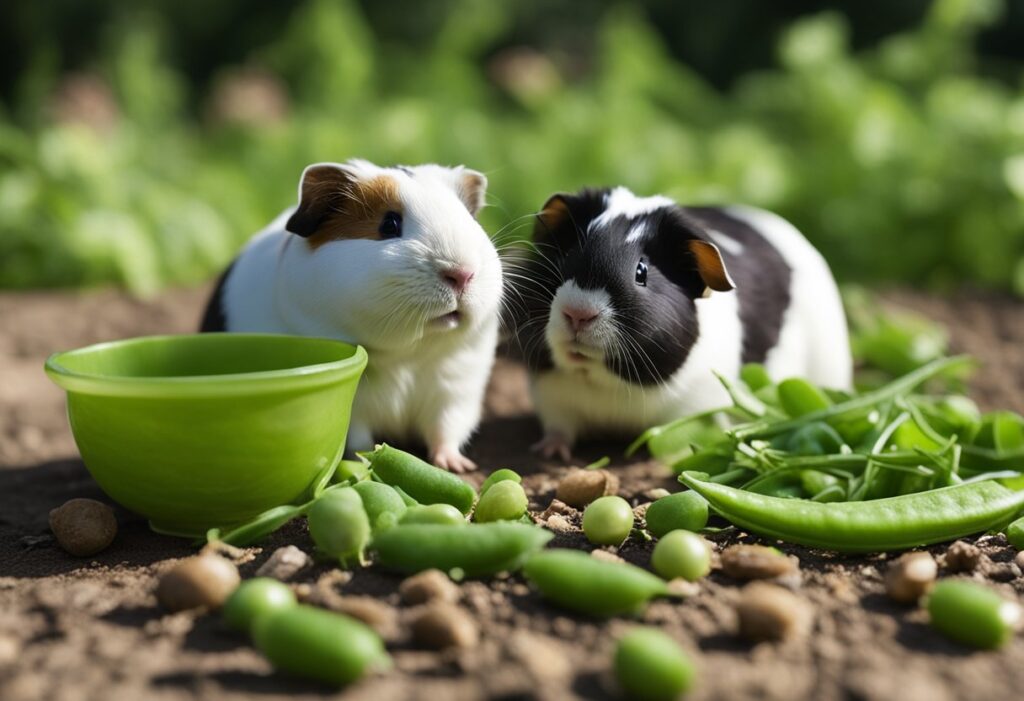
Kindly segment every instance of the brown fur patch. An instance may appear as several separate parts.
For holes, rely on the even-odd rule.
[[[553,195],[545,204],[542,210],[537,216],[541,224],[547,232],[552,231],[563,225],[565,221],[570,215],[567,203],[560,195]]]
[[[700,240],[695,239],[688,242],[689,250],[694,256],[699,274],[706,285],[711,289],[717,291],[728,291],[736,288],[726,268],[719,249],[714,244]]]
[[[308,245],[314,250],[331,241],[347,239],[380,239],[379,226],[387,211],[402,212],[397,183],[388,175],[379,175],[367,180],[349,180],[343,183],[334,182],[318,183],[314,187],[317,191],[309,193],[314,197],[326,198],[329,204],[322,220],[315,231],[307,239]]]

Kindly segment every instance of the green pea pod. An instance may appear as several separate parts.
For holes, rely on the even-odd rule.
[[[831,487],[839,484],[839,479],[830,474],[816,470],[802,470],[800,473],[800,479],[804,490],[809,494],[814,495],[818,494]]]
[[[456,508],[449,504],[440,503],[428,505],[417,505],[408,507],[399,520],[401,524],[412,524],[463,525],[467,524],[466,517]]]
[[[402,524],[376,535],[373,542],[378,562],[388,568],[406,573],[413,573],[433,568],[448,572],[458,568],[468,577],[484,576],[519,569],[528,556],[543,547],[553,537],[552,533],[538,527],[514,522],[496,522],[483,524],[451,525],[427,524]]]
[[[783,410],[791,417],[795,418],[826,409],[833,404],[820,389],[805,380],[798,378],[791,378],[778,383],[778,396]]]
[[[369,466],[364,461],[358,460],[341,460],[338,465],[333,477],[333,483],[343,483],[354,484],[369,478]]]
[[[328,491],[312,505],[308,513],[308,523],[310,534],[321,552],[331,557],[338,558],[343,565],[353,560],[362,561],[365,548],[369,540],[371,530],[370,522],[359,495],[352,486]]]
[[[257,618],[253,625],[253,642],[276,668],[300,676],[339,686],[354,682],[368,672],[385,670],[392,665],[379,636],[365,624],[347,616],[304,605],[299,605],[266,614]]]
[[[1024,492],[1013,492],[991,480],[957,485],[918,493],[864,502],[823,503],[766,496],[706,481],[697,473],[682,473],[678,480],[705,497],[713,509],[735,525],[760,535],[799,544],[844,552],[865,552],[897,550],[951,540],[1005,525],[1024,505]]]
[[[1021,607],[1016,603],[1002,598],[998,593],[980,584],[962,580],[945,580],[937,583],[928,598],[927,606],[932,626],[953,640],[978,648],[991,649],[1001,647],[1012,638],[1015,626],[1021,618]]]
[[[386,444],[380,444],[371,452],[361,455],[370,462],[373,473],[385,483],[400,488],[418,502],[422,504],[447,503],[456,507],[466,515],[472,509],[476,496],[473,487],[452,473],[434,466],[408,453],[391,447]]]
[[[1006,530],[1006,537],[1011,545],[1018,550],[1024,550],[1024,516],[1016,520],[1009,525]]]
[[[654,574],[633,565],[599,560],[582,551],[565,549],[551,549],[533,555],[525,564],[524,573],[546,598],[565,608],[595,617],[603,617],[640,613],[651,598],[669,594],[666,583]]]
[[[699,531],[707,525],[708,517],[708,501],[695,491],[688,490],[663,497],[653,502],[648,508],[645,515],[645,519],[648,531],[654,536],[659,538],[673,530]]]
[[[367,515],[372,528],[376,531],[381,515],[387,513],[394,514],[394,523],[398,521],[408,508],[397,491],[388,485],[370,480],[358,482],[352,486],[362,500],[363,507]]]
[[[818,421],[809,423],[793,431],[785,440],[785,447],[787,451],[800,455],[825,455],[839,453],[844,441],[837,431],[825,422]]]
[[[235,546],[245,546],[258,542],[302,514],[308,508],[309,504],[296,506],[290,505],[275,507],[260,514],[250,521],[234,528],[222,534],[216,529],[212,529],[208,534],[208,540],[218,540],[224,543]]]
[[[521,483],[522,479],[520,475],[511,469],[503,468],[490,474],[485,480],[481,486],[479,492],[480,499],[482,498],[490,488],[499,482],[504,481],[512,481],[516,483]]]

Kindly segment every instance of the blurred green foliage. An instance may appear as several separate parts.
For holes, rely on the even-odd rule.
[[[1000,0],[935,0],[918,28],[889,37],[864,52],[851,51],[844,16],[828,12],[798,21],[779,38],[777,67],[743,75],[724,94],[674,59],[641,11],[625,5],[602,14],[592,59],[582,72],[532,49],[488,54],[513,21],[509,4],[478,0],[455,0],[425,49],[376,36],[356,5],[346,0],[306,0],[272,42],[256,50],[246,67],[225,68],[215,84],[202,120],[193,116],[189,82],[169,65],[162,48],[166,30],[156,15],[133,15],[131,23],[112,31],[108,49],[95,69],[104,81],[59,87],[52,62],[43,51],[19,83],[17,101],[0,110],[0,287],[120,284],[140,293],[207,279],[229,260],[245,240],[294,200],[299,173],[306,163],[359,156],[383,163],[464,163],[488,173],[491,187],[484,223],[502,242],[528,236],[533,213],[552,192],[599,184],[625,184],[640,193],[661,192],[688,203],[745,202],[773,209],[793,220],[826,255],[842,279],[951,287],[964,283],[1024,292],[1024,91],[1003,81],[979,77],[971,40],[1004,9]]]

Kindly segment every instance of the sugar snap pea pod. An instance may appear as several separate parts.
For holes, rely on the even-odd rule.
[[[360,497],[372,528],[376,531],[381,514],[389,513],[394,515],[393,522],[397,522],[408,508],[396,490],[386,484],[367,480],[355,483],[352,487]]]
[[[418,502],[422,504],[447,503],[455,506],[464,514],[468,513],[472,508],[476,495],[474,488],[452,473],[429,464],[413,455],[381,443],[374,451],[361,455],[370,462],[373,473],[385,483],[400,488]]]
[[[513,522],[495,522],[483,524],[451,525],[427,524],[401,524],[375,536],[373,546],[379,562],[386,567],[405,573],[413,573],[432,568],[446,571],[460,568],[467,577],[487,576],[500,572],[517,570],[530,554],[542,548],[553,537],[552,533],[536,526]]]
[[[707,526],[708,516],[708,501],[695,491],[689,490],[668,495],[657,500],[650,505],[646,511],[645,518],[648,531],[654,536],[659,538],[671,531],[679,529],[691,531],[697,531]]]
[[[259,616],[254,622],[252,631],[254,644],[276,668],[300,676],[339,686],[351,683],[371,671],[382,671],[390,667],[391,663],[380,637],[365,624],[347,616],[304,605],[298,605]]]
[[[928,598],[927,606],[932,626],[953,640],[976,647],[990,649],[1000,647],[1009,641],[1022,616],[1021,608],[1017,603],[1007,600],[991,589],[977,583],[961,580],[945,580],[935,585]]]
[[[1019,550],[1024,550],[1024,516],[1016,520],[1009,525],[1006,530],[1006,536],[1010,544],[1015,548]]]
[[[416,524],[467,525],[466,517],[456,508],[449,504],[441,503],[437,504],[409,506],[398,522],[404,524]]]
[[[777,498],[745,491],[707,481],[698,473],[687,472],[680,474],[679,480],[705,497],[714,510],[736,525],[757,534],[799,544],[844,552],[866,552],[895,550],[951,540],[1005,525],[1024,507],[1024,491],[1014,492],[993,481],[960,484],[924,492],[864,502],[825,503]]]
[[[502,468],[490,474],[485,480],[481,486],[478,494],[482,498],[490,488],[497,483],[503,481],[512,481],[516,483],[521,483],[522,479],[520,475],[511,469],[506,468]]]
[[[818,411],[824,410],[832,404],[826,395],[818,388],[805,380],[798,378],[790,378],[779,383],[778,388],[779,401],[784,411],[791,417],[795,418]]]
[[[651,598],[669,594],[667,586],[662,579],[638,567],[629,564],[599,560],[581,551],[566,549],[549,549],[531,556],[524,568],[524,574],[541,592],[544,596],[559,605],[574,611],[597,617],[606,617],[640,612]]]
[[[296,506],[290,505],[274,507],[260,514],[250,521],[223,533],[216,529],[212,529],[208,534],[208,540],[218,540],[224,543],[235,546],[245,546],[258,542],[303,513],[308,508],[309,504]]]

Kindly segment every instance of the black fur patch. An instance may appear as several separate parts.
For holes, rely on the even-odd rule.
[[[727,267],[736,284],[743,334],[742,363],[764,362],[769,350],[778,343],[786,309],[790,306],[791,269],[782,256],[766,239],[746,222],[729,215],[719,207],[686,207],[685,211],[707,229],[716,230],[744,246],[741,256],[732,254],[724,247],[720,248]]]
[[[235,264],[233,261],[219,278],[205,309],[200,326],[200,332],[220,332],[228,330],[228,321],[223,298],[225,284]]]

